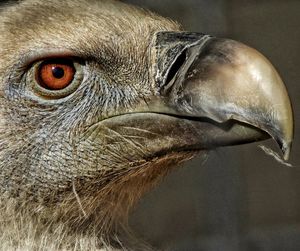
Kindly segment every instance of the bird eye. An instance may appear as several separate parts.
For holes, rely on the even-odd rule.
[[[74,77],[76,71],[72,61],[68,60],[58,59],[54,60],[52,60],[43,62],[38,68],[37,70],[36,79],[39,85],[44,88],[48,90],[61,90],[67,87],[73,81]]]
[[[74,58],[52,58],[50,59],[46,59],[36,64],[33,68],[33,74],[31,78],[33,77],[35,81],[29,81],[34,84],[31,85],[34,92],[40,96],[44,98],[51,99],[56,99],[65,97],[69,95],[75,91],[78,87],[82,81],[83,77],[83,63],[80,59]]]

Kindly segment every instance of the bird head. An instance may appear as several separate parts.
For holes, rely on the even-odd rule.
[[[257,51],[238,42],[198,33],[186,32],[176,23],[152,13],[117,1],[109,0],[44,1],[26,0],[2,9],[0,21],[0,190],[10,198],[23,198],[31,202],[38,202],[48,208],[53,204],[57,210],[79,213],[79,205],[85,216],[97,215],[101,222],[110,215],[121,215],[148,189],[175,166],[197,155],[205,155],[209,150],[224,146],[253,142],[271,137],[279,144],[287,159],[293,137],[293,124],[291,104],[285,87],[276,71],[266,58]]]

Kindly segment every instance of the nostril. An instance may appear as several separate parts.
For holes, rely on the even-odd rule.
[[[175,76],[184,63],[185,63],[186,59],[187,50],[185,48],[175,60],[172,64],[172,65],[168,73],[166,80],[165,85],[169,85],[168,84]]]

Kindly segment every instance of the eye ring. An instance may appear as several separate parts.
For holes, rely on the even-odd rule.
[[[74,92],[77,89],[81,82],[83,77],[82,69],[82,65],[78,62],[72,58],[52,58],[41,61],[34,66],[34,82],[33,89],[35,93],[45,98],[54,99],[62,98],[67,96]]]

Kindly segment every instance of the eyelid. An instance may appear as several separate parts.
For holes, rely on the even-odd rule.
[[[22,55],[17,62],[18,62],[17,68],[20,69],[25,69],[29,67],[36,62],[37,62],[41,61],[45,59],[58,58],[79,58],[79,55],[73,51],[66,49],[54,48],[56,49],[48,48],[43,48],[41,49],[29,51]]]

